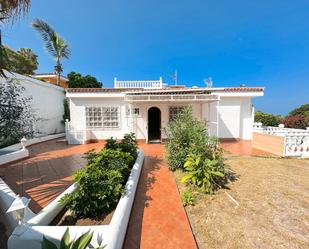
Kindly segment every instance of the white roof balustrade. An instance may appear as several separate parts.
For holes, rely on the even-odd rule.
[[[162,89],[163,87],[164,86],[162,77],[161,76],[159,80],[145,80],[137,81],[139,80],[133,81],[120,81],[116,79],[118,78],[114,78],[114,87],[117,88],[132,88],[151,89]]]

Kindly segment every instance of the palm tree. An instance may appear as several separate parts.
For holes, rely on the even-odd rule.
[[[21,48],[16,52],[25,58],[29,61],[34,65],[37,67],[38,66],[38,62],[37,58],[38,56],[31,50],[33,49],[27,48]]]
[[[2,23],[10,21],[13,23],[18,18],[27,14],[29,10],[30,6],[31,0],[1,0],[0,3],[0,23]],[[1,28],[0,30],[0,76],[5,77],[6,77],[4,71],[2,70],[6,69],[7,61],[7,56],[4,49],[2,45]]]
[[[45,47],[48,52],[53,56],[56,61],[56,64],[54,68],[57,75],[57,85],[61,84],[60,83],[60,75],[63,70],[62,68],[61,59],[64,58],[68,59],[70,55],[70,51],[68,43],[56,33],[54,29],[48,24],[42,20],[38,19],[35,19],[32,25],[40,34],[45,44]]]
[[[1,0],[0,3],[0,20],[1,22],[6,21],[11,21],[13,22],[20,17],[25,15],[28,13],[30,6],[31,0]]]

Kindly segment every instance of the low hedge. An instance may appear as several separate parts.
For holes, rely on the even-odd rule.
[[[76,191],[63,197],[62,202],[66,203],[67,207],[75,217],[99,217],[103,214],[107,214],[114,209],[124,191],[126,182],[137,157],[137,143],[134,134],[131,133],[124,136],[124,139],[119,143],[112,138],[108,140],[106,146],[98,153],[93,150],[87,153],[85,157],[87,160],[87,165],[74,174],[74,182],[78,182],[78,187]]]

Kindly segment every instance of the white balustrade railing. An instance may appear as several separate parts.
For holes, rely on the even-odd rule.
[[[309,135],[286,135],[285,138],[285,156],[293,156],[302,157],[304,158],[309,157]]]
[[[285,156],[308,157],[309,157],[309,129],[303,130],[305,129],[284,128],[284,125],[279,125],[279,127],[263,126],[262,127],[262,123],[254,123],[253,127],[253,131],[255,132],[272,135],[276,136],[280,136],[284,137],[284,146]]]
[[[163,80],[161,76],[159,80],[154,80],[136,81],[121,81],[117,80],[117,78],[114,79],[114,87],[117,88],[134,88],[153,89],[162,89],[163,87]]]

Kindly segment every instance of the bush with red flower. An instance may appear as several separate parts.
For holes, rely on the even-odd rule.
[[[308,117],[300,116],[288,116],[283,120],[283,124],[284,124],[286,128],[306,129],[306,127],[309,127],[309,119]]]

